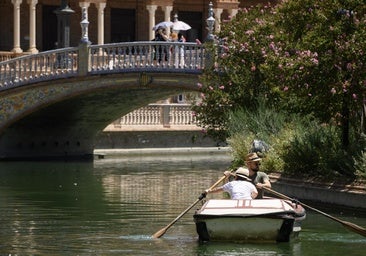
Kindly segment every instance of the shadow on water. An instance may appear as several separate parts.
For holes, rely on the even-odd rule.
[[[74,162],[70,163],[56,162],[11,162],[9,163],[0,163],[1,187],[4,188],[3,194],[11,191],[11,195],[37,206],[46,208],[59,207],[73,207],[79,205],[83,202],[85,207],[88,207],[87,201],[94,202],[88,206],[95,207],[95,201],[100,201],[102,196],[103,189],[100,183],[93,174],[93,164],[84,162],[78,163]]]

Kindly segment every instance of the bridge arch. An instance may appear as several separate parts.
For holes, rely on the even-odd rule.
[[[26,79],[8,79],[19,83],[9,83],[0,90],[0,96],[2,100],[0,112],[0,159],[78,159],[82,158],[91,159],[93,155],[95,137],[109,124],[118,118],[138,108],[157,101],[187,91],[193,91],[197,90],[198,75],[202,72],[195,69],[175,69],[168,66],[164,69],[156,66],[131,69],[131,65],[121,64],[118,68],[100,69],[99,73],[97,68],[84,75],[79,75],[79,69],[71,75],[65,76],[70,71],[70,67],[65,67],[66,72],[59,72],[63,77],[56,79],[52,78],[48,79],[35,79],[25,83]],[[130,70],[123,69],[126,67],[130,68]],[[19,63],[19,67],[25,67]],[[78,62],[80,68],[80,58]]]

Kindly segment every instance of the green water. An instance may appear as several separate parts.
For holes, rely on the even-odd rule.
[[[225,255],[365,255],[366,247],[366,238],[347,230],[340,224],[313,212],[308,212],[307,218],[303,223],[303,229],[298,240],[289,243],[273,244],[198,243],[192,216],[194,208],[173,225],[161,239],[150,238],[154,233],[167,225],[196,200],[198,195],[221,177],[224,169],[229,165],[230,159],[226,157],[198,155],[171,156],[131,157],[96,160],[92,163],[50,163],[20,162],[0,163],[0,255],[170,255],[179,256],[198,255],[202,256]],[[366,215],[354,213],[342,214],[342,210],[332,209],[331,215],[366,227]]]

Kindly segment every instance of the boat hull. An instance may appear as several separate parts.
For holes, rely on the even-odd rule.
[[[266,201],[252,200],[210,200],[198,211],[194,214],[194,220],[196,224],[196,228],[200,241],[233,241],[256,242],[287,242],[291,239],[297,236],[301,229],[300,224],[300,219],[304,218],[304,214],[301,216],[282,200],[275,199]]]

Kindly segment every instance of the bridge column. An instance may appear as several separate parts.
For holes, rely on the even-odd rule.
[[[223,11],[223,9],[221,8],[214,8],[213,11],[214,11],[214,15],[216,20],[215,25],[214,32],[220,32],[221,16],[221,15]]]
[[[78,63],[78,75],[81,76],[85,76],[88,74],[90,61],[90,41],[83,41],[79,44]]]
[[[89,23],[88,18],[88,8],[91,4],[88,2],[80,2],[79,4],[82,9],[82,20],[80,24],[81,24],[82,30],[82,37],[79,45],[78,62],[78,75],[81,76],[86,76],[89,70],[90,58],[90,49],[89,47],[91,43],[89,40],[88,35],[88,27]]]
[[[29,18],[29,34],[30,32],[29,39],[29,47],[28,52],[33,53],[31,54],[37,53],[39,52],[37,48],[36,47],[36,6],[38,2],[38,0],[28,0],[29,8],[29,13],[30,17]]]
[[[171,18],[171,14],[173,7],[174,6],[166,6],[164,7],[165,21],[169,21],[171,20],[170,16]],[[167,35],[170,36],[170,32],[171,32],[169,28]]]
[[[13,25],[14,29],[13,34],[13,38],[14,42],[13,43],[14,47],[12,51],[16,53],[22,53],[23,51],[20,47],[20,5],[22,2],[22,0],[12,0],[12,4],[14,5],[14,12],[13,17],[14,15]]]
[[[150,40],[154,38],[155,36],[154,31],[152,29],[155,24],[155,13],[157,9],[157,5],[147,5],[146,7],[149,12],[149,32],[150,36],[149,38]]]
[[[174,6],[165,6],[164,9],[164,13],[165,21],[170,21],[171,19],[171,14],[173,7]]]
[[[98,12],[98,42],[97,42],[99,45],[104,44],[104,10],[106,6],[106,3],[100,3],[102,2],[96,4],[96,5]]]

